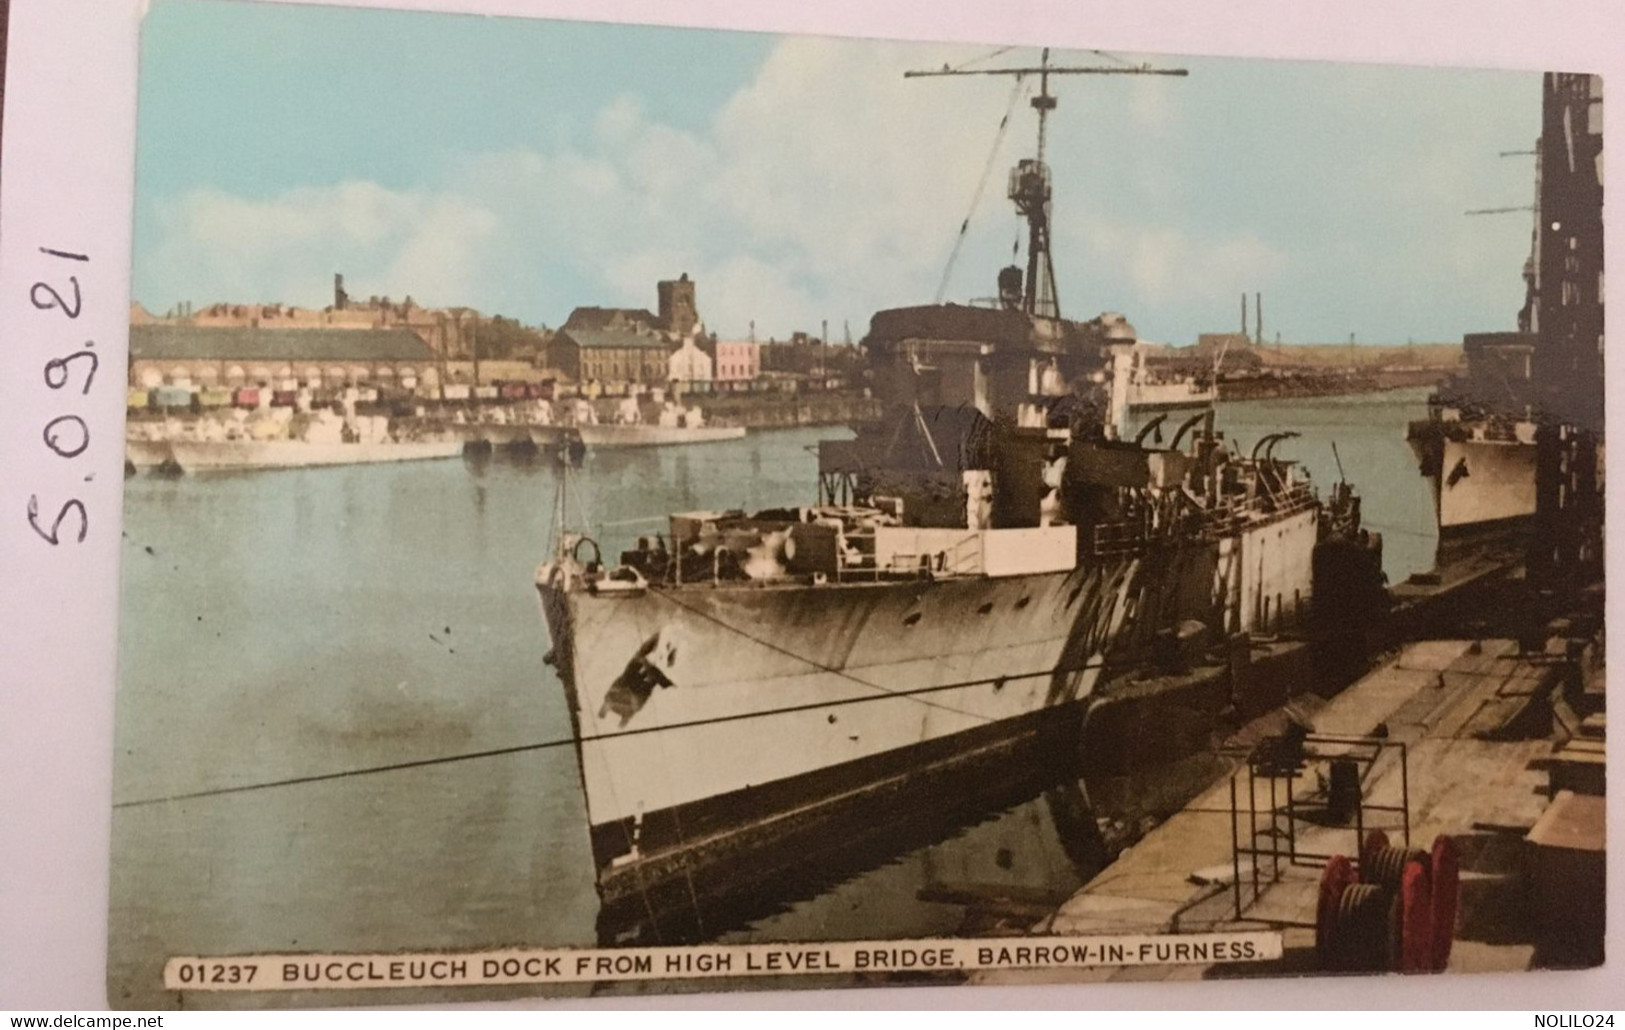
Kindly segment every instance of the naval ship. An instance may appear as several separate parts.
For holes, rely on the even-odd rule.
[[[1542,82],[1542,132],[1535,145],[1535,201],[1529,208],[1496,208],[1471,214],[1492,214],[1524,210],[1533,211],[1530,254],[1522,269],[1526,293],[1513,330],[1467,334],[1463,342],[1466,371],[1446,379],[1428,399],[1428,417],[1408,426],[1407,438],[1435,502],[1439,567],[1489,549],[1521,553],[1536,533],[1539,434],[1544,423],[1601,424],[1602,90],[1600,78],[1585,74],[1547,73]],[[1546,487],[1560,493],[1561,481]]]
[[[1343,483],[1324,504],[1299,466],[1273,452],[1290,433],[1270,434],[1244,454],[1222,436],[1210,409],[1185,418],[1160,445],[1165,413],[1129,439],[1122,435],[1136,330],[1118,313],[1077,321],[1060,316],[1049,244],[1052,174],[1041,158],[1018,161],[1007,193],[1027,222],[1027,264],[1001,270],[992,307],[940,303],[878,311],[863,342],[886,415],[847,439],[820,442],[815,496],[800,507],[672,513],[666,529],[613,556],[581,532],[564,532],[536,577],[554,665],[571,711],[601,902],[642,912],[658,894],[694,904],[785,868],[844,835],[915,817],[922,806],[962,801],[1027,768],[1035,751],[1075,746],[1083,709],[1102,678],[1192,638],[1293,631],[1307,620],[1318,568],[1342,567],[1381,543],[1360,530],[1358,497]],[[1053,73],[1047,50],[1036,69],[1040,156]],[[1379,563],[1361,564],[1380,592]]]

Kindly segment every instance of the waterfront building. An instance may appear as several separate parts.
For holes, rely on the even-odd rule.
[[[709,390],[715,367],[708,340],[701,338],[695,283],[685,272],[677,279],[657,282],[658,314],[641,308],[582,306],[573,310],[548,347],[548,364],[565,377],[581,384],[587,393],[625,394],[678,382],[686,384],[705,383],[701,389]]]
[[[668,361],[668,381],[683,391],[692,392],[708,392],[712,389],[713,373],[713,362],[711,356],[697,346],[696,336],[691,334],[683,338],[681,346],[670,354]]]
[[[761,345],[753,341],[731,341],[717,340],[712,344],[714,363],[714,381],[718,390],[746,390],[762,373]]]
[[[609,328],[601,329],[570,328],[567,324],[555,336],[549,349],[549,363],[567,378],[581,384],[596,383],[604,393],[621,394],[636,388],[665,385],[669,380],[670,369],[668,359],[671,347],[663,335],[646,329]]]
[[[128,378],[131,389],[145,390],[167,385],[201,389],[263,386],[286,389],[357,385],[414,387],[440,381],[439,356],[417,334],[406,328],[364,329],[311,328],[299,330],[159,324],[131,325]]]
[[[333,304],[321,309],[280,303],[242,303],[218,302],[198,308],[186,301],[162,315],[155,315],[137,302],[130,305],[131,326],[168,326],[207,329],[328,330],[354,331],[400,329],[410,331],[442,357],[472,355],[483,316],[469,308],[425,308],[409,297],[397,302],[385,297],[352,298],[345,289],[343,275],[334,275]]]

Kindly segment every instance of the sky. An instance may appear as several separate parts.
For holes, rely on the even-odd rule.
[[[830,329],[859,339],[876,309],[993,296],[995,275],[1024,236],[1005,191],[1008,167],[1034,151],[1036,120],[1023,92],[1035,83],[1004,77],[902,78],[907,68],[1030,66],[1035,51],[242,2],[235,0],[156,0],[142,25],[133,298],[159,314],[182,302],[330,304],[334,272],[343,272],[350,295],[405,297],[557,326],[577,304],[654,308],[656,280],[689,274],[706,327],[726,338]],[[1533,195],[1533,158],[1497,154],[1530,148],[1539,130],[1540,79],[1537,73],[1056,52],[1056,65],[1148,63],[1189,69],[1189,76],[1077,76],[1055,79],[1047,158],[1055,181],[1053,248],[1062,312],[1073,319],[1121,311],[1146,339],[1179,344],[1239,326],[1240,293],[1263,292],[1266,335],[1291,342],[1456,341],[1464,332],[1513,328],[1531,227],[1529,213],[1465,217],[1466,209],[1528,205]],[[967,215],[970,226],[945,281],[951,253]]]

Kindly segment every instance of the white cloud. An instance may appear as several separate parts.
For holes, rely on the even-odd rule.
[[[477,203],[452,194],[392,191],[370,182],[345,182],[331,187],[299,189],[267,200],[253,200],[213,191],[197,191],[158,208],[160,239],[140,260],[145,279],[175,285],[174,299],[290,302],[316,305],[324,299],[328,274],[349,271],[355,280],[389,284],[388,292],[397,297],[409,294],[426,303],[452,303],[471,289],[479,269],[483,245],[497,227],[497,216]]]
[[[156,238],[139,253],[137,285],[157,308],[182,299],[324,303],[330,273],[343,270],[357,292],[411,295],[427,304],[463,304],[555,324],[576,304],[654,306],[654,281],[686,272],[697,281],[702,318],[723,335],[743,334],[753,319],[761,336],[849,320],[859,333],[877,308],[930,301],[985,168],[985,191],[947,294],[950,300],[986,296],[1019,228],[1005,193],[1005,171],[1032,148],[1033,112],[1004,79],[902,79],[905,69],[961,62],[982,50],[790,37],[777,44],[752,78],[702,128],[686,130],[655,120],[634,95],[608,96],[578,146],[470,154],[433,185],[399,191],[368,182],[336,183],[258,199],[202,190],[159,205]],[[1442,121],[1398,118],[1417,81],[1352,70],[1319,79],[1310,105],[1266,91],[1256,103],[1204,116],[1198,84],[1160,78],[1063,80],[1049,146],[1056,177],[1056,254],[1064,311],[1083,318],[1109,306],[1167,338],[1228,320],[1238,291],[1276,291],[1282,323],[1436,320],[1437,296],[1465,297],[1468,275],[1479,292],[1517,291],[1517,267],[1495,248],[1474,249],[1483,229],[1457,213],[1471,202],[1479,163],[1499,145],[1472,89],[1457,90]],[[1440,276],[1428,308],[1394,315],[1395,287],[1426,273]],[[1244,97],[1262,81],[1255,74],[1227,87]],[[998,153],[989,156],[1006,110],[1011,118]]]
[[[1154,227],[1133,226],[1105,219],[1092,220],[1085,243],[1098,262],[1113,262],[1124,272],[1137,300],[1151,310],[1179,307],[1225,312],[1239,292],[1268,289],[1274,276],[1286,269],[1287,257],[1254,234],[1204,235],[1170,226]],[[1137,312],[1129,311],[1132,322]]]
[[[602,109],[595,122],[595,136],[601,144],[612,146],[623,143],[634,135],[644,123],[644,113],[641,105],[635,96],[623,93]]]
[[[1009,93],[980,80],[902,84],[902,70],[922,64],[918,47],[787,38],[701,134],[685,132],[649,119],[635,97],[620,95],[599,110],[586,149],[479,154],[462,161],[437,190],[393,191],[373,183],[350,182],[258,200],[201,190],[163,207],[159,240],[141,256],[141,279],[191,298],[316,300],[325,293],[328,270],[343,270],[357,286],[432,303],[470,303],[490,309],[523,310],[557,278],[603,292],[561,298],[530,317],[557,321],[573,303],[651,304],[654,280],[686,271],[699,282],[702,315],[720,332],[743,333],[752,319],[764,335],[812,326],[819,318],[863,320],[877,307],[929,298],[984,164]],[[1002,203],[1003,168],[996,167],[982,208]],[[875,96],[890,94],[898,102],[876,105]]]

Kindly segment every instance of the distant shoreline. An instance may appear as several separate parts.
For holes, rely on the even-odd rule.
[[[1218,394],[1221,401],[1306,398],[1353,395],[1408,388],[1435,386],[1445,375],[1442,369],[1418,369],[1414,370],[1398,370],[1314,373],[1290,375],[1265,375],[1234,379],[1221,379],[1218,385]]]

